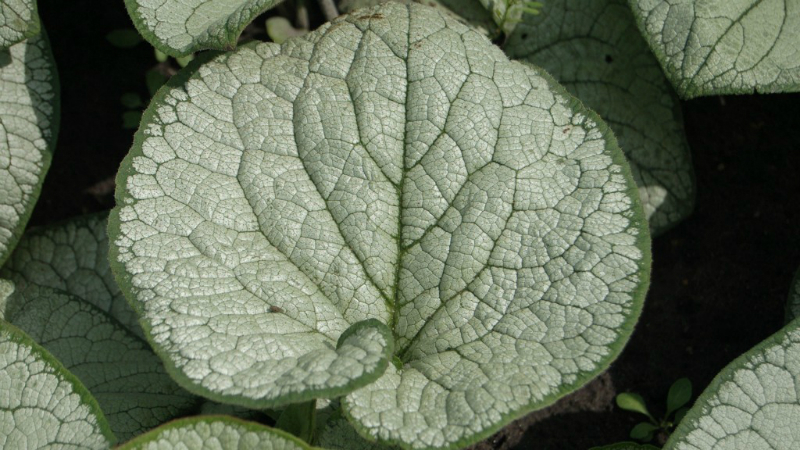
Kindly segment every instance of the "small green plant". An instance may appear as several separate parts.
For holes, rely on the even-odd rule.
[[[616,396],[616,404],[622,409],[646,416],[648,421],[639,423],[630,431],[630,438],[646,442],[651,441],[657,433],[664,433],[668,436],[685,415],[688,410],[686,406],[692,397],[692,385],[690,379],[682,378],[673,383],[668,392],[666,402],[666,412],[658,421],[649,411],[642,396],[635,393],[621,393]]]

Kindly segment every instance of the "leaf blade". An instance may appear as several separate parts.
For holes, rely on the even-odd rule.
[[[0,266],[7,259],[23,232],[40,192],[44,177],[49,167],[58,132],[59,112],[59,88],[55,65],[47,38],[43,33],[12,46],[6,51],[0,53],[1,64],[0,93],[0,174],[3,180],[0,198]]]
[[[199,450],[223,448],[256,448],[268,450],[311,450],[312,448],[295,437],[287,433],[252,422],[225,416],[204,416],[181,419],[171,422],[140,436],[120,446],[119,450],[150,449],[174,449],[190,447]]]
[[[111,258],[120,282],[140,309],[152,340],[179,378],[189,372],[178,364],[209,367],[211,359],[172,340],[169,323],[207,323],[256,335],[281,321],[281,341],[250,354],[274,353],[293,338],[291,326],[337,339],[349,324],[370,318],[392,326],[401,372],[393,363],[380,378],[357,393],[406,376],[403,398],[419,398],[424,385],[446,384],[445,395],[495,398],[503,414],[463,408],[479,417],[465,425],[460,415],[445,440],[440,426],[449,414],[438,407],[427,408],[431,428],[405,429],[400,414],[382,426],[369,408],[349,414],[366,436],[401,445],[449,448],[474,442],[530,409],[546,406],[596,375],[618,354],[640,311],[649,272],[649,236],[625,160],[608,128],[542,72],[510,61],[485,39],[451,17],[417,5],[388,4],[382,8],[358,12],[284,45],[251,45],[181,72],[162,89],[147,112],[118,180],[117,205],[109,226],[114,237]],[[227,401],[262,407],[278,398],[255,392],[248,399],[227,391]],[[470,390],[458,380],[485,379],[490,367],[505,367],[508,372]],[[446,72],[438,74],[430,62],[441,59],[444,42],[458,50],[446,53]],[[285,280],[309,289],[282,298]],[[517,380],[545,380],[520,386],[530,397],[510,394]],[[322,330],[308,316],[321,310],[329,328]],[[351,402],[391,409],[392,401],[382,400]],[[204,294],[187,288],[213,280]],[[542,181],[542,172],[562,179],[564,183]],[[247,372],[251,354],[236,359]],[[443,365],[452,361],[461,366],[450,372]],[[218,333],[216,343],[234,339]],[[482,360],[474,364],[457,352]],[[550,351],[564,357],[552,363]],[[554,301],[560,294],[571,306]]]
[[[239,35],[254,18],[282,2],[284,0],[192,0],[181,2],[161,2],[149,0],[125,0],[128,12],[139,33],[157,49],[171,56],[182,57],[204,49],[221,50],[229,50],[236,47]]]
[[[800,89],[800,68],[792,54],[800,44],[800,24],[799,5],[794,1],[768,1],[752,0],[737,2],[717,1],[699,2],[695,0],[681,1],[664,1],[629,0],[639,27],[673,85],[683,99],[709,95],[759,93],[796,92]]]
[[[800,435],[795,427],[790,425],[800,418],[800,400],[795,389],[795,381],[800,374],[800,321],[795,320],[773,335],[740,356],[723,369],[697,399],[664,446],[667,450],[706,448],[722,442],[727,446],[744,447],[755,450],[786,450],[800,446]]]
[[[624,0],[604,0],[589,2],[577,9],[567,0],[546,1],[539,16],[525,16],[503,47],[510,58],[528,62],[544,68],[578,98],[608,122],[629,162],[653,235],[659,235],[686,218],[693,211],[695,195],[694,173],[689,146],[685,135],[679,100],[639,32],[632,13]]]
[[[116,440],[95,400],[84,386],[51,355],[20,330],[0,319],[0,382],[5,387],[0,394],[0,415],[7,427],[0,437],[0,443],[5,448],[37,448],[52,445],[72,445],[76,448],[97,449],[108,448]]]

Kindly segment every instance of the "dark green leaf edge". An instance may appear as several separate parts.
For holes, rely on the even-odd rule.
[[[177,368],[167,353],[159,346],[155,344],[152,337],[150,324],[143,320],[143,308],[137,299],[136,290],[133,286],[132,279],[120,262],[118,249],[113,243],[113,236],[121,235],[119,213],[122,205],[126,205],[124,200],[128,195],[125,180],[132,174],[133,159],[143,154],[142,146],[145,139],[144,129],[140,127],[134,136],[134,143],[121,164],[115,180],[117,188],[115,194],[116,207],[110,211],[108,222],[109,250],[109,264],[116,280],[128,303],[139,317],[139,321],[149,345],[161,359],[169,375],[182,387],[192,393],[220,403],[229,404],[255,409],[272,408],[319,398],[336,398],[375,381],[384,373],[394,352],[394,340],[392,331],[377,319],[370,319],[353,324],[341,335],[337,344],[338,349],[348,337],[367,327],[377,328],[380,334],[385,337],[388,345],[384,349],[385,357],[375,371],[365,374],[343,387],[302,392],[284,396],[273,400],[255,400],[249,397],[217,394],[198,385]],[[161,103],[171,89],[183,86],[196,71],[205,63],[216,57],[225,54],[211,51],[202,53],[163,85],[150,102],[150,106],[144,111],[141,123],[149,123],[153,121],[157,105]],[[255,46],[255,42],[241,47]]]
[[[88,301],[67,291],[47,286],[36,285],[40,294],[51,293],[50,295],[58,295],[65,296],[69,302],[73,302],[85,308],[82,312],[86,312],[104,320],[106,324],[111,326],[120,333],[140,345],[143,350],[153,351],[152,345],[128,329],[124,324],[107,312]],[[0,303],[0,317],[30,337],[27,331],[13,324],[14,318],[21,314],[36,312],[37,301],[52,303],[52,297],[48,299],[41,295],[39,297],[31,299],[22,304],[15,304],[14,302]],[[179,415],[190,414],[200,410],[203,399],[197,397],[193,397],[190,404],[183,409]],[[52,316],[41,319],[49,325],[53,324]],[[105,389],[116,380],[106,380],[102,385]],[[129,373],[125,376],[129,378],[138,375]],[[47,343],[40,346],[47,351]],[[98,322],[93,322],[92,328],[98,326]],[[91,395],[91,390],[83,384],[87,391]],[[70,339],[70,336],[62,336],[61,339]],[[115,427],[119,425],[115,421],[111,421]],[[89,362],[96,363],[101,361],[94,360]],[[92,389],[100,389],[99,385]],[[77,380],[79,378],[70,372]],[[65,365],[65,370],[70,370]],[[58,359],[51,353],[54,359]],[[122,435],[122,431],[116,430]],[[105,394],[110,393],[106,390]],[[111,426],[106,418],[107,423]]]
[[[248,6],[252,12],[240,26],[230,30],[222,40],[213,40],[206,43],[196,43],[184,49],[177,49],[170,47],[163,42],[148,28],[139,13],[138,6],[135,0],[125,0],[125,5],[129,15],[136,29],[148,43],[158,50],[168,55],[176,58],[186,56],[198,51],[207,50],[230,51],[234,50],[237,46],[238,38],[247,26],[258,16],[274,7],[284,0],[278,0],[273,3],[269,0],[251,0],[249,1],[263,2],[262,6],[248,5],[242,5],[242,8]],[[241,10],[238,13],[240,14],[245,11]]]
[[[41,33],[44,34],[38,12],[38,2],[35,0],[31,2],[33,7],[30,20],[24,23],[26,27],[24,32],[15,41],[11,42],[5,47],[0,47],[0,49],[5,50],[12,46]],[[49,42],[48,47],[49,49]]]
[[[23,331],[15,326],[4,320],[0,320],[0,333],[8,333],[12,342],[29,347],[38,358],[51,366],[54,370],[54,374],[62,378],[72,385],[75,393],[79,395],[81,402],[89,407],[91,413],[95,415],[101,432],[108,441],[110,446],[116,442],[116,438],[111,429],[97,401],[79,379],[63,366],[62,363],[43,347],[37,343]]]
[[[5,254],[0,254],[0,268],[4,264],[13,251],[21,237],[30,218],[35,205],[39,198],[46,174],[49,170],[58,136],[60,127],[60,85],[57,68],[52,52],[49,39],[44,29],[41,29],[41,39],[44,44],[43,55],[47,61],[51,69],[52,78],[51,83],[53,94],[53,114],[50,119],[51,125],[51,136],[47,144],[43,157],[43,163],[39,181],[32,192],[24,209],[20,215],[19,223],[13,231],[8,243],[8,249]]]
[[[671,63],[663,48],[646,29],[645,18],[639,13],[637,4],[638,0],[628,0],[635,19],[636,25],[642,35],[661,66],[664,73],[681,99],[686,100],[706,96],[762,94],[800,92],[800,85],[790,85],[782,87],[778,85],[759,85],[740,88],[733,88],[729,86],[706,89],[695,83],[695,78],[686,78],[681,75],[680,70],[675,63]]]
[[[637,228],[639,232],[635,246],[642,251],[642,258],[638,263],[639,269],[637,273],[641,281],[636,289],[631,294],[632,301],[631,312],[623,324],[618,328],[619,336],[615,344],[609,346],[609,353],[594,370],[578,376],[574,382],[545,397],[539,402],[506,414],[495,425],[469,437],[461,439],[447,446],[436,448],[440,450],[456,450],[486,439],[513,421],[533,411],[548,407],[561,398],[577,390],[608,369],[610,365],[619,355],[627,343],[641,314],[645,297],[649,288],[651,267],[651,236],[638,193],[629,165],[612,132],[608,126],[597,113],[583,105],[581,101],[567,92],[553,77],[543,70],[526,62],[516,61],[545,79],[551,91],[569,100],[570,111],[584,113],[587,119],[595,122],[607,145],[613,164],[620,166],[628,186],[625,192],[632,202],[633,217],[629,218],[631,222],[629,228]],[[399,440],[376,439],[350,415],[347,400],[342,400],[342,413],[363,439],[370,442],[412,450],[419,450]]]
[[[472,444],[490,436],[512,421],[530,412],[549,406],[562,397],[578,389],[606,370],[619,355],[631,336],[642,310],[644,300],[650,284],[651,258],[651,238],[649,228],[629,166],[611,130],[599,116],[566,91],[555,79],[544,71],[527,63],[518,63],[535,71],[546,80],[551,91],[568,99],[570,110],[584,113],[587,119],[595,122],[607,145],[613,163],[621,168],[628,187],[625,192],[632,201],[633,214],[629,228],[637,228],[639,232],[635,246],[642,251],[642,258],[638,263],[639,286],[631,294],[631,312],[619,329],[620,333],[616,345],[609,346],[610,352],[595,370],[577,377],[575,382],[556,391],[539,402],[505,415],[496,425],[470,437],[456,442],[442,449],[456,449]],[[179,370],[161,348],[153,344],[150,325],[139,319],[148,341],[165,364],[168,373],[181,386],[191,392],[221,403],[233,404],[255,409],[268,408],[320,398],[331,398],[343,395],[355,389],[324,391],[313,394],[292,396],[268,402],[257,401],[241,396],[222,396],[199,387]],[[123,161],[117,174],[115,199],[118,206],[113,209],[109,217],[108,232],[110,238],[120,234],[119,205],[124,205],[127,192],[125,181],[132,172],[132,159],[143,154],[142,145],[145,139],[144,132],[141,128],[135,133],[133,147]],[[219,55],[219,52],[207,52],[200,55],[174,76],[157,92],[143,116],[142,123],[150,123],[156,111],[152,106],[163,101],[168,91],[181,86],[206,62]],[[136,299],[131,277],[118,261],[119,253],[115,245],[110,245],[109,260],[112,271],[128,302],[137,314],[142,315],[142,308]],[[365,439],[371,442],[376,441],[368,432],[357,425],[343,402],[343,411],[348,420]],[[400,442],[378,440],[382,444],[411,448]],[[364,387],[379,377],[375,378],[358,387]]]
[[[673,450],[695,428],[690,424],[705,417],[702,413],[703,407],[708,405],[709,400],[718,393],[719,388],[724,382],[733,381],[736,372],[753,356],[772,346],[779,346],[787,334],[800,328],[800,320],[794,320],[777,332],[736,358],[719,372],[695,401],[693,405],[681,420],[678,426],[673,432],[663,447],[663,450]]]
[[[133,439],[117,447],[116,450],[132,450],[145,448],[147,444],[157,441],[163,432],[199,423],[206,423],[210,424],[221,422],[237,427],[241,430],[246,432],[261,433],[268,433],[292,443],[305,450],[312,450],[316,448],[311,446],[294,436],[284,431],[268,427],[259,423],[243,420],[235,417],[222,415],[211,415],[207,416],[198,416],[173,420]]]
[[[682,201],[678,201],[670,190],[669,203],[675,202],[676,218],[671,220],[661,217],[657,226],[650,222],[650,231],[653,238],[659,237],[672,229],[687,219],[695,209],[697,192],[696,174],[692,163],[691,152],[685,133],[684,119],[679,98],[671,81],[664,75],[659,81],[664,87],[662,94],[669,96],[672,104],[671,113],[677,127],[673,130],[681,135],[680,146],[688,161],[688,166],[689,185],[688,194]],[[579,36],[578,34],[538,49],[531,53],[525,52],[511,58],[529,64],[536,65],[534,61],[528,61],[532,56],[545,48],[572,40],[587,39],[593,39],[589,36]],[[511,39],[517,38],[516,33],[521,33],[517,27],[502,46],[508,56],[506,49]],[[596,0],[606,3],[606,8],[613,6],[626,7],[627,0],[621,0],[616,6],[606,0]],[[528,25],[529,29],[524,32],[534,35],[536,28],[526,23],[524,18],[530,16],[525,14],[521,25]],[[641,34],[641,30],[636,22],[637,18],[630,12],[631,23]],[[661,60],[653,55],[652,60],[661,68]],[[588,82],[572,80],[571,84],[584,84]],[[628,89],[620,85],[614,85],[614,87],[623,91]],[[637,71],[636,67],[631,66],[627,70],[631,72]],[[647,49],[651,48],[649,43],[643,36],[642,40],[647,44]],[[658,209],[650,218],[659,215]],[[562,6],[568,9],[570,6]],[[641,170],[647,169],[643,166]]]

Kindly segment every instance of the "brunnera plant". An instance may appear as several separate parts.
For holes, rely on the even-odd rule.
[[[625,160],[605,124],[541,71],[512,61],[482,36],[448,16],[422,6],[391,4],[342,17],[310,34],[282,44],[255,44],[190,65],[154,97],[118,177],[117,206],[110,216],[111,262],[120,286],[139,313],[147,336],[173,377],[187,390],[215,400],[258,408],[277,407],[321,397],[340,397],[344,414],[365,437],[410,448],[456,448],[481,439],[527,411],[544,406],[580,386],[606,368],[630,334],[647,287],[650,237]]]
[[[226,447],[306,449],[310,442],[330,449],[455,448],[474,443],[528,411],[546,406],[606,369],[627,340],[641,308],[649,276],[649,232],[660,233],[690,212],[694,187],[677,102],[656,64],[659,60],[679,94],[735,91],[796,91],[797,74],[786,49],[798,39],[794,29],[768,33],[780,13],[773,2],[751,2],[748,8],[711,1],[630,1],[634,14],[621,0],[525,2],[437,0],[438,10],[398,3],[354,12],[284,45],[251,43],[227,54],[204,53],[154,97],[118,177],[117,206],[110,220],[112,276],[103,216],[84,217],[21,235],[48,164],[58,118],[58,87],[46,40],[39,31],[34,2],[2,0],[0,34],[12,46],[2,67],[3,99],[0,110],[7,146],[0,145],[0,169],[8,172],[0,205],[0,279],[0,381],[0,412],[5,427],[0,447],[35,447],[57,444],[104,448],[129,439],[123,448],[167,448],[216,442]],[[746,442],[759,449],[789,449],[800,440],[792,432],[800,402],[789,388],[800,371],[796,321],[731,364],[705,392],[668,443],[667,449]],[[136,28],[157,48],[175,57],[204,49],[232,50],[244,26],[279,0],[192,0],[180,3],[127,0]],[[685,90],[649,36],[653,57],[634,24],[663,36],[690,36],[666,45],[692,63],[707,57]],[[181,415],[218,411],[255,417],[265,409],[285,432],[226,416],[204,416],[163,423]],[[731,24],[720,36],[711,25],[705,20],[723,18]],[[696,15],[697,28],[680,31],[687,10]],[[744,30],[741,51],[726,52],[739,29]],[[567,91],[539,68],[511,61],[508,57],[544,67],[566,86]],[[610,119],[609,127],[569,93]],[[632,175],[611,131],[617,134],[633,170]],[[795,3],[788,0],[786,24],[794,20]],[[504,54],[480,34],[502,40]],[[761,51],[763,66],[745,67]],[[708,68],[726,69],[709,81]],[[721,48],[702,44],[710,35]]]

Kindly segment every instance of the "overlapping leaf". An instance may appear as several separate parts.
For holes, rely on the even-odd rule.
[[[219,416],[205,416],[184,419],[173,421],[135,439],[119,447],[119,450],[174,450],[190,448],[196,450],[236,449],[245,450],[311,450],[312,448],[290,434],[255,423],[245,421],[231,417]]]
[[[1,274],[16,282],[17,292],[1,307],[0,316],[23,330],[42,345],[79,378],[99,402],[113,431],[121,439],[128,439],[175,417],[193,411],[200,401],[178,386],[167,374],[162,363],[145,342],[110,314],[127,311],[121,307],[124,302],[110,272],[107,259],[106,218],[102,215],[81,217],[26,233]],[[132,320],[130,312],[121,316]],[[78,295],[92,299],[86,301]],[[137,324],[135,330],[142,333]]]
[[[755,450],[790,450],[800,447],[800,429],[796,426],[800,421],[800,323],[796,319],[780,331],[738,358],[721,371],[699,398],[667,442],[664,448],[670,450],[742,449]]]
[[[12,46],[6,51],[0,51],[0,266],[6,260],[22,233],[38,197],[44,177],[50,164],[57,133],[59,108],[57,75],[47,39],[41,34]]]
[[[115,440],[96,402],[82,384],[45,350],[23,332],[0,319],[0,422],[2,426],[0,434],[0,448],[9,449],[64,448],[89,449],[107,449]]]
[[[115,281],[108,262],[107,215],[101,214],[78,217],[53,226],[29,230],[19,242],[14,252],[0,272],[0,277],[9,278],[21,289],[31,284],[50,287],[78,297],[94,305],[121,323],[129,331],[143,338],[143,332],[137,322],[137,317],[126,301]]]
[[[30,285],[11,296],[0,315],[24,331],[43,346],[80,380],[97,400],[116,436],[124,441],[175,417],[189,413],[199,404],[198,400],[175,384],[167,374],[159,359],[143,341],[127,332],[121,325],[90,304],[49,288]]]
[[[236,47],[239,36],[246,26],[258,15],[282,2],[282,0],[192,0],[174,1],[152,0],[125,0],[126,7],[138,31],[157,49],[171,56],[184,56],[203,49],[231,50]]]
[[[4,50],[11,46],[20,42],[27,38],[34,36],[40,32],[40,24],[37,12],[37,5],[36,0],[0,0],[0,51]]]
[[[117,205],[111,217],[112,262],[122,287],[136,303],[152,342],[187,387],[231,402],[265,406],[286,401],[285,375],[301,365],[330,374],[325,366],[340,359],[334,344],[348,327],[369,318],[389,325],[397,342],[396,360],[378,380],[346,396],[343,409],[362,434],[408,447],[454,448],[475,442],[531,409],[545,406],[600,373],[619,352],[638,315],[647,284],[649,264],[648,234],[635,187],[623,156],[606,125],[541,71],[510,61],[484,37],[447,15],[422,6],[390,3],[379,8],[356,12],[281,46],[264,43],[219,56],[178,76],[152,102],[118,179]],[[326,397],[356,388],[351,380],[333,394],[294,376],[296,390]]]
[[[551,0],[544,3],[540,15],[526,15],[505,44],[506,53],[513,59],[523,60],[544,68],[574,95],[600,114],[613,130],[629,162],[653,234],[659,234],[685,218],[694,207],[694,178],[689,149],[684,132],[678,99],[638,31],[631,13],[624,0]]]
[[[800,0],[629,0],[640,29],[658,58],[667,76],[682,97],[689,98],[705,95],[747,93],[800,92]]]

